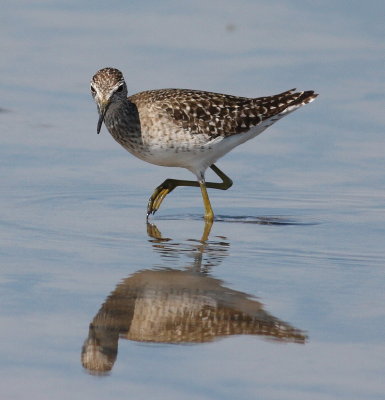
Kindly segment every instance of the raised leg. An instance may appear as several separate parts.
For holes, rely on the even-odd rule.
[[[223,180],[219,183],[213,182],[206,182],[202,180],[198,182],[196,181],[167,179],[155,189],[149,200],[147,208],[147,218],[158,210],[165,197],[178,186],[200,187],[202,194],[205,210],[205,219],[209,221],[213,219],[213,214],[206,188],[210,188],[222,190],[226,190],[231,187],[233,183],[232,180],[217,167],[214,164],[209,167]]]

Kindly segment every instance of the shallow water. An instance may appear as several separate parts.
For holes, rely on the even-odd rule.
[[[0,394],[3,399],[96,399],[130,397],[137,399],[384,399],[385,387],[384,303],[385,299],[385,190],[384,133],[383,6],[340,2],[338,6],[325,3],[323,10],[302,2],[281,2],[273,7],[252,2],[184,5],[172,1],[163,3],[117,2],[112,7],[96,1],[92,10],[75,2],[7,3],[2,12],[0,43],[6,56],[1,60],[0,115],[2,134],[0,152],[0,208],[1,362]],[[160,87],[193,87],[244,95],[264,95],[296,86],[322,93],[316,101],[277,123],[264,134],[223,158],[218,164],[235,182],[229,191],[209,191],[217,219],[210,230],[203,222],[200,192],[195,188],[177,188],[147,225],[144,212],[150,191],[167,177],[190,179],[188,171],[155,167],[134,159],[114,142],[103,127],[101,136],[96,135],[97,114],[88,92],[88,80],[98,68],[111,64],[124,70],[132,91]]]

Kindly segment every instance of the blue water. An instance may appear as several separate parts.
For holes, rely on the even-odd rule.
[[[376,2],[311,3],[300,1],[268,4],[248,1],[230,2],[125,2],[81,4],[74,2],[6,2],[1,12],[0,119],[2,130],[0,152],[0,324],[0,394],[3,399],[95,399],[131,397],[137,399],[358,399],[384,399],[385,387],[384,303],[385,267],[385,122],[383,16],[385,7]],[[192,179],[190,172],[153,166],[136,159],[119,147],[104,128],[96,135],[97,112],[89,94],[89,80],[95,71],[110,64],[124,71],[130,92],[160,87],[186,87],[250,96],[273,94],[292,87],[315,90],[321,95],[311,104],[281,120],[262,135],[223,158],[218,164],[235,182],[230,191],[209,191],[217,218],[206,241],[201,241],[204,230],[200,192],[195,188],[178,188],[166,199],[148,227],[145,218],[147,200],[153,189],[167,177]],[[99,354],[109,362],[109,371],[98,371],[95,362],[82,366],[82,348],[94,328],[93,362]]]

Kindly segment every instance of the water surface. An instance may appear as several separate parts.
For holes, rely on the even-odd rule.
[[[193,6],[176,2],[116,2],[111,6],[97,1],[91,7],[73,2],[6,2],[2,10],[0,45],[5,56],[0,62],[0,121],[2,128],[0,155],[0,180],[1,398],[78,399],[90,398],[183,399],[383,399],[385,390],[384,301],[385,190],[384,131],[383,7],[375,3],[341,2],[312,5],[302,1],[267,4],[248,2],[194,2]],[[188,171],[155,167],[137,160],[120,148],[103,128],[101,136],[96,135],[97,114],[88,92],[88,81],[98,68],[109,65],[118,67],[126,74],[130,92],[159,87],[185,87],[254,96],[272,94],[295,86],[320,92],[316,101],[277,123],[261,136],[234,151],[217,163],[235,182],[230,191],[209,191],[217,219],[209,232],[203,221],[200,193],[196,188],[178,188],[166,199],[149,226],[144,219],[147,200],[153,189],[166,178],[192,179]]]

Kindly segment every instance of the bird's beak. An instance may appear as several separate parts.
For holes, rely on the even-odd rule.
[[[102,123],[103,123],[106,112],[109,105],[109,104],[108,100],[102,100],[99,104],[99,119],[97,125],[97,134],[99,134],[101,129]]]
[[[97,125],[97,134],[99,134],[101,129],[102,124],[104,119],[104,113],[100,113],[99,119]]]

